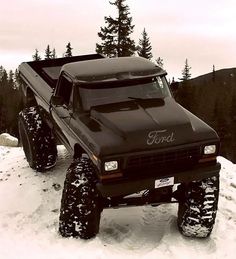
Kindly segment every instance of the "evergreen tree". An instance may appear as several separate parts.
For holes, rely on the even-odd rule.
[[[137,47],[138,55],[145,58],[150,60],[153,56],[151,52],[152,49],[147,32],[146,33],[145,27],[142,33],[142,37],[143,38],[139,39],[139,46]]]
[[[8,77],[6,70],[2,67],[4,66],[0,66],[0,84],[3,85],[7,83]]]
[[[0,66],[0,133],[5,132],[7,132],[6,119],[7,121],[7,108],[6,103],[9,96],[7,92],[8,88],[8,75],[6,71],[3,67],[4,66]]]
[[[14,78],[16,89],[19,89],[21,82],[20,74],[18,69],[16,69],[14,74]]]
[[[72,57],[72,51],[73,47],[72,49],[71,44],[69,41],[68,44],[66,46],[66,51],[64,56],[67,57]]]
[[[190,72],[191,68],[188,63],[188,59],[185,60],[185,65],[183,70],[182,71],[182,78],[179,80],[185,81],[189,80],[191,78],[191,74]]]
[[[160,57],[159,56],[157,60],[156,58],[156,62],[159,67],[163,68],[164,67],[164,63],[162,58]]]
[[[115,6],[118,11],[118,17],[116,18],[109,17],[105,17],[105,24],[108,26],[102,27],[101,26],[101,30],[98,34],[102,41],[101,44],[96,43],[96,53],[104,54],[110,57],[116,57],[129,56],[133,55],[136,49],[135,46],[135,41],[131,40],[130,35],[133,31],[134,25],[132,25],[132,17],[130,17],[129,7],[125,4],[125,0],[114,0],[114,2],[110,2],[110,4]]]
[[[53,59],[57,58],[56,51],[54,47],[51,55],[52,60]]]
[[[1,114],[1,110],[4,94],[4,87],[5,89],[4,85],[5,85],[7,81],[7,77],[6,70],[2,67],[4,66],[0,66],[0,116]],[[0,117],[0,122],[1,120],[1,115]]]
[[[12,70],[9,71],[8,80],[8,84],[10,88],[15,89],[15,87],[14,74]]]
[[[213,65],[212,77],[212,81],[215,82],[215,77],[216,73],[215,69],[215,65]]]
[[[0,93],[2,97],[2,100],[5,100],[6,92],[7,92],[8,82],[8,75],[6,70],[1,66],[0,67],[0,86],[1,88]]]
[[[180,85],[178,87],[178,92],[176,96],[178,102],[187,109],[194,113],[194,112],[196,108],[196,102],[197,104],[194,94],[194,89],[189,80],[191,77],[190,68],[191,70],[191,68],[188,63],[188,59],[186,59],[184,68],[182,71],[182,78],[179,79],[182,81]]]
[[[0,82],[2,80],[3,74],[4,69],[3,66],[0,66]]]
[[[33,61],[37,61],[41,60],[41,58],[39,54],[38,49],[35,49],[35,54],[32,56],[33,60]]]
[[[51,59],[52,57],[52,52],[49,45],[47,45],[47,47],[45,51],[45,60]]]

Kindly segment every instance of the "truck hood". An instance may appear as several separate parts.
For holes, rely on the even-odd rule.
[[[215,131],[202,121],[191,113],[186,110],[181,106],[172,98],[165,98],[167,99],[132,100],[125,102],[96,107],[91,110],[90,119],[100,125],[101,129],[104,128],[110,132],[110,137],[101,139],[101,135],[97,140],[99,143],[100,154],[109,154],[147,150],[180,145],[199,142],[202,141],[217,141],[218,137]]]

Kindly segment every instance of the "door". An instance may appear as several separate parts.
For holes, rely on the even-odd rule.
[[[58,87],[57,85],[55,96],[61,99],[60,104],[52,104],[51,109],[51,113],[54,120],[54,127],[56,127],[56,131],[58,136],[65,146],[66,145],[68,148],[68,144],[70,146],[71,131],[69,126],[72,115],[72,101],[73,83],[72,79],[70,77],[63,73],[60,77]]]

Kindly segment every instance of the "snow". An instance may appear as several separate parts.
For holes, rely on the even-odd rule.
[[[0,136],[0,146],[6,146],[17,147],[18,143],[18,139],[14,137],[7,133],[2,133]]]
[[[46,173],[35,173],[28,165],[21,147],[6,147],[0,146],[0,258],[13,259],[42,258],[49,259],[72,259],[91,258],[95,259],[146,258],[150,259],[163,258],[183,259],[206,258],[235,258],[236,246],[236,165],[221,157],[217,158],[222,165],[220,196],[216,222],[212,235],[206,239],[195,239],[183,237],[178,231],[176,224],[177,204],[169,204],[156,207],[149,206],[118,209],[107,209],[103,211],[101,220],[100,231],[97,237],[91,240],[70,239],[62,238],[57,231],[61,194],[66,170],[71,162],[69,155],[63,146],[58,146],[59,158],[55,168]]]

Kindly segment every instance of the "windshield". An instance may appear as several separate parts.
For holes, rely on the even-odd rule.
[[[135,80],[124,81],[110,82],[104,82],[96,84],[92,84],[80,85],[76,90],[75,98],[79,98],[74,102],[78,104],[78,103],[82,102],[83,109],[87,111],[91,109],[91,107],[98,106],[106,104],[116,103],[141,99],[150,99],[159,98],[163,99],[166,97],[171,96],[165,76],[159,77],[148,78]]]

